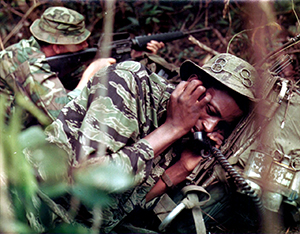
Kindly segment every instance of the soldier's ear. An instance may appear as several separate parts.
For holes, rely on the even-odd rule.
[[[188,79],[187,81],[191,81],[193,79],[199,79],[198,75],[196,74],[192,74]]]
[[[60,45],[53,44],[52,47],[53,51],[57,54],[60,54],[61,53],[61,49]]]

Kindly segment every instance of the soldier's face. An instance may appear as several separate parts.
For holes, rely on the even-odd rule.
[[[216,131],[223,132],[223,126],[227,125],[238,119],[242,116],[243,112],[238,106],[233,98],[228,94],[224,91],[222,91],[212,88],[210,88],[205,92],[212,97],[210,102],[201,110],[201,114],[193,130],[194,131],[204,131],[207,133],[218,132]]]
[[[65,45],[61,45],[57,46],[59,47],[59,52],[60,54],[73,52],[77,52],[82,50],[88,47],[88,43],[85,41],[79,44]]]

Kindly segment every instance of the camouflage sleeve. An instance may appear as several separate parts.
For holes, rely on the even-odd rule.
[[[37,64],[33,66],[39,70],[39,72],[33,74],[33,78],[42,88],[41,92],[35,91],[35,93],[30,92],[33,99],[34,95],[37,99],[33,101],[42,109],[53,119],[57,118],[60,111],[72,98],[68,96],[66,91],[56,74],[51,72],[50,70],[41,70],[44,69]]]
[[[33,46],[34,42],[32,38],[28,40],[24,40],[0,52],[0,71],[1,83],[2,85],[1,92],[9,93],[11,102],[11,105],[14,105],[14,95],[19,92],[30,100],[52,120],[56,119],[61,110],[70,100],[64,87],[55,73],[51,72],[49,65],[45,61],[45,55],[40,51],[38,47]]]
[[[55,143],[66,150],[70,156],[70,163],[75,166],[82,162],[99,163],[107,163],[112,161],[118,164],[126,171],[135,175],[136,182],[141,183],[149,174],[152,164],[152,160],[154,156],[152,147],[143,138],[148,134],[158,127],[159,117],[166,109],[166,104],[172,90],[173,86],[169,84],[163,79],[153,73],[149,75],[148,71],[139,62],[123,62],[104,69],[100,70],[83,91],[80,96],[69,103],[62,111],[57,120],[52,125],[47,128],[46,132],[50,141]]]

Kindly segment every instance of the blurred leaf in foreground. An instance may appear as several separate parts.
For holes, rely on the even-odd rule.
[[[128,189],[133,186],[133,176],[130,175],[124,172],[118,167],[114,165],[94,165],[87,167],[81,168],[75,171],[74,174],[75,185],[73,189],[74,195],[81,199],[87,206],[92,206],[96,204],[103,206],[109,203],[110,199],[109,198],[109,193],[119,193],[124,191]]]

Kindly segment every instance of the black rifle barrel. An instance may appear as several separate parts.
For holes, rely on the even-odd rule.
[[[163,33],[155,34],[147,36],[139,36],[135,37],[132,39],[133,45],[133,49],[138,50],[145,50],[147,43],[153,40],[160,42],[168,42],[179,39],[183,38],[189,35],[204,31],[211,29],[209,28],[204,28],[200,29],[191,31],[179,31]]]

